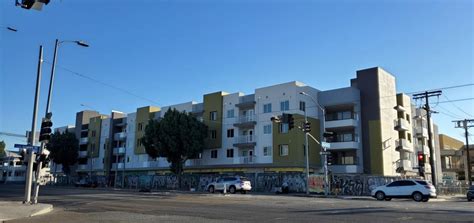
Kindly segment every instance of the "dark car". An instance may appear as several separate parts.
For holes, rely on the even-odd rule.
[[[470,186],[467,192],[466,197],[467,195],[467,199],[468,201],[472,201],[472,200],[474,197],[474,185],[472,186]]]

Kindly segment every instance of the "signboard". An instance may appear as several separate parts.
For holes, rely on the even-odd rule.
[[[14,148],[24,149],[31,150],[31,149],[36,153],[38,153],[39,149],[40,151],[40,146],[25,145],[23,144],[14,144]]]
[[[309,192],[316,193],[324,193],[324,179],[325,179],[324,175],[316,174],[314,174],[309,176]]]
[[[330,148],[330,143],[326,142],[321,142],[321,146],[324,148]]]

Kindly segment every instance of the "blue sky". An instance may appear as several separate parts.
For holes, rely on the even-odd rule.
[[[93,108],[107,115],[112,109],[132,113],[137,107],[149,105],[161,106],[194,100],[201,101],[203,94],[216,91],[252,93],[255,88],[297,80],[322,90],[347,87],[358,69],[379,66],[396,75],[398,92],[413,92],[474,83],[473,4],[470,0],[442,1],[289,1],[268,1],[232,0],[196,1],[144,0],[62,1],[54,0],[41,11],[25,10],[14,6],[14,0],[0,1],[0,26],[15,26],[20,32],[14,33],[2,28],[0,32],[0,131],[22,134],[31,127],[31,122],[39,45],[44,45],[44,63],[39,116],[44,115],[48,84],[55,39],[66,40],[84,40],[91,45],[87,49],[70,43],[61,45],[52,102],[53,122],[56,127],[74,123],[76,111]],[[462,130],[453,128],[452,119],[474,118],[474,99],[458,102],[433,104],[441,113],[433,115],[442,132],[463,140]],[[474,86],[445,89],[439,101],[474,98]],[[68,69],[148,99],[141,98],[70,73],[60,67]],[[0,140],[6,140],[9,147],[23,140],[0,135]]]

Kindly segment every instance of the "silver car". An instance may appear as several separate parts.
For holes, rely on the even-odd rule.
[[[237,176],[235,177],[223,177],[219,178],[214,182],[213,182],[208,185],[207,184],[207,189],[210,193],[214,193],[216,191],[224,191],[224,189],[229,192],[233,194],[237,191],[239,191],[243,194],[247,193],[246,192],[251,190],[251,183],[249,179],[244,177]]]

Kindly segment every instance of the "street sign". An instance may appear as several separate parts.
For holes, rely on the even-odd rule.
[[[40,148],[40,146],[25,145],[23,144],[14,144],[14,148],[25,149],[30,150],[32,149],[35,153],[39,153],[38,152]]]
[[[327,151],[323,151],[319,153],[321,154],[319,155],[329,155],[332,153]]]
[[[323,148],[330,148],[330,143],[326,142],[322,142],[321,144]]]

